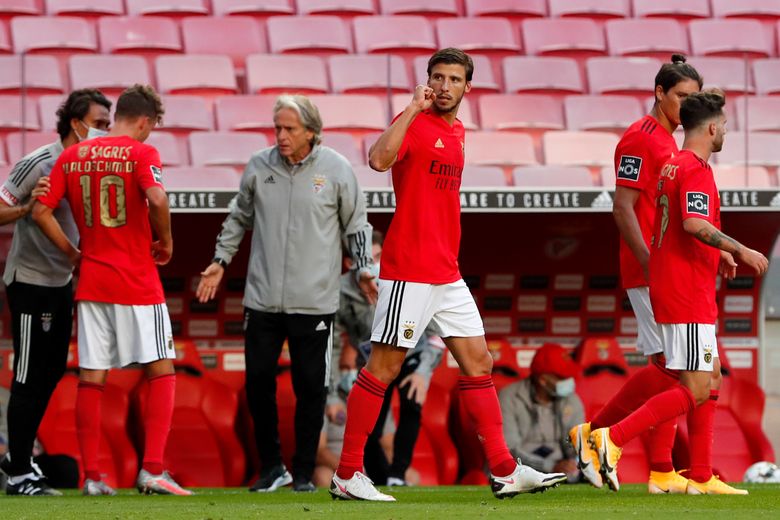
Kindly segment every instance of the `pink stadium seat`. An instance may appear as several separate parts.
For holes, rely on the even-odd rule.
[[[438,48],[432,27],[429,21],[421,16],[362,16],[354,19],[355,48],[358,53],[390,53],[406,55],[426,53],[430,54]]]
[[[776,186],[776,177],[765,168],[758,166],[739,166],[717,165],[714,169],[716,183],[719,189],[752,187],[750,188],[771,188]]]
[[[4,183],[7,179],[13,167],[12,165],[4,164],[0,164],[0,183]]]
[[[607,189],[615,190],[616,184],[616,177],[613,166],[608,166],[603,168],[602,168],[600,173],[601,185]]]
[[[592,58],[587,61],[587,75],[591,94],[612,94],[642,96],[652,96],[654,78],[662,64],[659,60],[651,58],[634,58],[604,57],[602,58]]]
[[[238,89],[233,64],[229,57],[225,56],[199,55],[161,56],[156,59],[155,65],[159,89],[162,93],[180,94],[193,94],[213,97],[219,95],[236,93]]]
[[[175,22],[166,18],[116,17],[105,17],[98,20],[98,30],[102,53],[124,53],[139,54],[148,57],[154,57],[162,54],[179,53],[183,50],[179,34],[179,30]]]
[[[12,132],[7,135],[6,142],[8,153],[8,164],[15,164],[24,156],[40,147],[50,144],[58,140],[59,136],[54,132],[20,132]]]
[[[587,168],[574,166],[536,166],[534,167],[518,167],[513,170],[513,174],[514,186],[519,187],[548,188],[560,188],[593,187],[593,180],[591,174]]]
[[[65,55],[80,53],[92,53],[97,52],[97,45],[96,36],[93,28],[84,18],[70,17],[16,17],[11,20],[11,31],[15,53],[39,53]]]
[[[672,18],[682,21],[688,21],[692,19],[710,18],[710,4],[709,0],[686,0],[684,3],[677,0],[633,0],[633,8],[634,16],[639,17],[657,17]]]
[[[73,56],[70,60],[69,75],[72,89],[91,88],[99,89],[106,95],[119,95],[124,89],[137,83],[146,84],[151,84],[146,61],[140,56],[90,55],[88,56]]]
[[[184,166],[190,164],[189,157],[185,150],[183,154],[177,143],[176,139],[171,133],[159,131],[153,131],[145,143],[155,147],[159,152],[162,163],[164,167],[173,166],[171,167]]]
[[[361,15],[374,15],[376,12],[373,0],[296,0],[299,15],[335,15],[344,18]]]
[[[189,54],[216,54],[230,56],[237,71],[243,71],[246,66],[246,55],[267,52],[266,37],[262,26],[255,20],[249,17],[239,16],[232,17],[193,17],[182,20],[182,34],[185,52]]]
[[[177,18],[186,16],[203,15],[210,15],[209,6],[208,0],[165,0],[163,3],[158,0],[126,0],[128,15],[141,16],[156,15]]]
[[[40,0],[5,0],[0,3],[0,20],[22,15],[39,15],[43,14],[42,5]]]
[[[760,131],[767,131],[780,132],[780,120],[778,116],[780,113],[780,97],[768,96],[751,97],[740,99],[735,102],[737,116],[738,128],[743,131],[753,132]]]
[[[350,134],[342,132],[324,132],[322,136],[322,144],[333,149],[342,155],[354,165],[362,165],[366,164],[367,158],[363,153],[362,146],[359,146]]]
[[[0,54],[8,54],[12,53],[12,49],[11,42],[8,32],[8,30],[5,24],[0,23]]]
[[[516,54],[520,51],[521,47],[511,26],[507,20],[499,18],[477,18],[471,19],[463,18],[445,19],[436,20],[436,26],[440,48],[451,47],[456,47],[470,53],[474,52],[490,54],[497,53]]]
[[[387,15],[395,15],[410,14],[423,15],[429,17],[439,17],[444,16],[455,17],[459,16],[458,4],[458,0],[441,0],[437,2],[432,2],[425,0],[379,0],[380,12]]]
[[[547,4],[546,0],[465,0],[465,8],[467,16],[498,16],[508,18],[545,17],[547,14]]]
[[[65,100],[65,95],[57,95],[47,95],[41,96],[38,100],[38,108],[35,112],[40,114],[40,131],[56,131],[56,120],[57,122],[56,112],[60,106]]]
[[[761,132],[748,133],[749,146],[746,151],[745,144],[745,133],[740,131],[732,131],[726,135],[723,150],[716,155],[718,165],[744,165],[774,167],[780,166],[780,155],[778,151],[780,147],[780,134]]]
[[[567,94],[577,94],[585,92],[581,73],[575,60],[568,58],[544,57],[511,57],[504,60],[503,67],[507,93],[538,93],[562,95]]]
[[[241,0],[239,3],[235,0],[212,0],[213,11],[215,16],[238,15],[243,15],[252,16],[258,18],[264,18],[276,15],[292,15],[296,13],[291,0]]]
[[[775,95],[780,94],[780,59],[761,59],[753,61],[753,75],[756,88],[756,93],[760,95]]]
[[[624,96],[599,95],[601,96],[568,96],[563,103],[566,116],[567,129],[578,131],[608,131],[622,134],[630,125],[641,117],[644,112],[642,104],[635,98]]]
[[[254,153],[268,146],[268,142],[264,134],[259,133],[237,132],[192,132],[189,137],[192,162],[193,166],[231,166],[237,168],[243,168]]]
[[[543,137],[543,141],[545,164],[552,165],[572,165],[601,167],[611,165],[613,160],[614,151],[619,139],[615,134],[604,132],[549,131]]]
[[[751,93],[755,91],[749,69],[746,69],[745,63],[741,58],[727,57],[696,57],[691,59],[687,62],[695,67],[702,77],[704,81],[704,88],[717,87],[722,89],[728,94],[738,94]]]
[[[484,187],[507,187],[506,177],[502,168],[494,166],[467,165],[464,168],[461,179],[461,188]]]
[[[268,18],[267,27],[271,53],[303,53],[323,55],[352,53],[352,40],[349,29],[343,20],[337,16],[323,16],[293,17],[280,16]]]
[[[473,165],[517,166],[538,164],[532,138],[528,135],[519,133],[475,131],[476,132],[467,132],[465,146],[466,151],[465,158],[466,164]]]
[[[388,123],[386,103],[373,96],[361,95],[312,95],[311,99],[319,109],[323,121],[324,129],[348,131],[354,135],[374,131],[384,131]]]
[[[458,112],[458,118],[467,130],[475,130],[479,128],[474,112],[472,109],[472,103],[467,96],[462,99]],[[392,96],[392,115],[393,117],[403,111],[412,99],[412,93],[404,93],[402,94],[396,94]]]
[[[393,92],[409,92],[411,87],[404,61],[399,56],[385,55],[351,55],[347,56],[334,56],[329,59],[329,73],[334,93],[349,93],[386,94],[389,90]],[[390,69],[388,72],[388,60]]]
[[[213,130],[214,126],[214,119],[210,108],[202,97],[197,96],[177,95],[168,95],[163,97],[163,101],[165,112],[163,119],[163,125],[156,130],[163,131],[180,131]]]
[[[695,20],[690,23],[689,28],[693,54],[707,56],[728,56],[741,57],[746,54],[749,58],[762,58],[772,56],[774,52],[774,40],[759,21],[743,19],[712,19],[710,20]]]
[[[523,21],[522,26],[524,48],[528,55],[573,57],[582,58],[604,55],[607,49],[603,30],[594,20],[570,18],[558,19],[528,19]]]
[[[666,19],[628,19],[624,20],[611,20],[605,23],[607,41],[610,54],[617,56],[640,56],[660,58],[664,61],[668,61],[673,53],[689,54],[688,36],[684,26],[676,20]]]
[[[221,131],[249,131],[253,132],[262,131],[270,138],[274,136],[273,109],[277,96],[271,95],[258,95],[246,96],[241,95],[237,96],[229,96],[218,98],[215,103],[215,108],[217,124],[217,129]]]
[[[5,133],[12,131],[25,129],[27,130],[38,131],[40,128],[38,112],[35,100],[28,97],[24,99],[24,106],[21,97],[12,95],[0,95],[0,133]]]
[[[247,81],[250,94],[263,93],[269,94],[278,93],[299,93],[303,94],[324,93],[329,91],[328,77],[324,60],[316,56],[294,55],[253,54],[247,57]]]
[[[714,18],[746,18],[775,20],[780,19],[780,4],[774,0],[741,0],[737,3],[732,0],[712,0],[712,13]]]
[[[490,60],[487,56],[476,54],[470,54],[474,65],[474,71],[472,81],[472,88],[469,94],[470,97],[486,93],[497,93],[501,91],[500,73],[495,72]],[[417,84],[427,84],[428,77],[427,72],[427,65],[430,55],[415,57],[414,62],[415,77]]]
[[[388,188],[392,185],[390,180],[391,176],[390,172],[377,172],[373,170],[368,166],[364,165],[357,165],[353,168],[359,184],[362,189],[381,188]]]
[[[515,130],[531,132],[543,132],[549,130],[561,130],[565,129],[562,106],[560,100],[548,95],[538,94],[489,94],[479,98],[479,110],[483,130]]]
[[[629,0],[549,0],[549,14],[551,18],[568,16],[575,17],[582,17],[598,20],[614,18],[628,18],[630,14]]]
[[[92,17],[112,15],[114,16],[126,14],[125,13],[123,0],[46,0],[46,10],[48,15],[68,15],[86,17]]]
[[[7,178],[7,167],[14,164],[10,159],[6,157],[5,149],[2,145],[2,142],[0,142],[0,168],[2,168],[1,172],[6,176],[1,178],[0,177],[0,182],[4,182]],[[10,149],[10,144],[9,147]]]
[[[0,92],[18,94],[24,89],[28,95],[34,95],[58,93],[64,92],[65,87],[56,58],[50,56],[32,55],[24,58],[24,86],[22,82],[22,72],[21,68],[22,60],[20,56],[0,56]]]
[[[172,168],[166,168],[163,173],[163,183],[167,191],[206,190],[218,188],[227,189],[237,189],[240,182],[240,174],[230,167],[209,166],[205,167],[189,166],[188,167]]]

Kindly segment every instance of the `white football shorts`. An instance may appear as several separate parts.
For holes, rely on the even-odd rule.
[[[714,324],[659,324],[661,332],[666,360],[666,368],[673,370],[694,371],[712,371],[714,358],[719,357]]]
[[[659,327],[655,320],[649,293],[649,286],[628,289],[627,294],[632,306],[637,322],[638,331],[637,340],[637,348],[645,357],[664,352]]]
[[[430,284],[378,279],[379,296],[373,322],[371,341],[413,349],[421,336],[430,323],[431,333],[445,339],[449,337],[472,337],[484,335],[483,323],[473,297],[463,279],[449,284]]]
[[[77,303],[78,313],[78,345],[79,367],[98,370],[123,367],[133,363],[145,364],[164,359],[175,359],[176,355],[173,341],[171,324],[166,304],[144,305],[124,305],[100,302],[81,301]]]

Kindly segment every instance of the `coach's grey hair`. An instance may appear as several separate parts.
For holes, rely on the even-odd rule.
[[[295,111],[299,117],[303,126],[314,133],[311,143],[312,146],[321,142],[322,126],[323,128],[322,120],[318,109],[310,99],[303,95],[293,95],[285,94],[278,97],[273,108],[274,117],[282,109],[286,108]]]

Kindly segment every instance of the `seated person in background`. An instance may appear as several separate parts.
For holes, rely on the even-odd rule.
[[[536,353],[532,361],[530,378],[506,386],[500,393],[499,397],[503,418],[503,431],[509,449],[514,457],[520,457],[526,465],[543,472],[566,472],[569,483],[578,481],[580,477],[573,449],[566,440],[569,429],[582,421],[584,414],[582,402],[576,394],[574,377],[579,373],[579,367],[561,346],[553,344],[544,344]]]

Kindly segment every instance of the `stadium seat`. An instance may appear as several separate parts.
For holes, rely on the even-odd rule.
[[[324,93],[329,91],[328,77],[324,60],[316,56],[293,55],[254,54],[247,57],[247,75],[248,93],[253,94],[264,94],[299,93],[303,94]]]
[[[595,20],[602,20],[616,18],[628,18],[630,15],[630,7],[627,1],[623,0],[549,0],[549,15],[551,18],[564,17],[580,17],[589,18]]]
[[[775,95],[780,94],[780,59],[760,59],[753,62],[753,76],[757,95]]]
[[[267,27],[271,53],[298,53],[315,54],[323,56],[335,54],[347,54],[352,52],[352,38],[348,27],[344,21],[337,16],[322,16],[294,17],[281,16],[268,18]]]
[[[386,103],[373,96],[355,94],[357,95],[312,95],[311,99],[319,109],[325,130],[346,131],[354,135],[363,135],[367,132],[384,131],[388,123],[387,108]]]
[[[538,166],[534,167],[518,167],[513,170],[513,179],[515,187],[544,188],[567,188],[594,187],[593,179],[589,170],[585,167],[569,166]]]
[[[215,16],[238,15],[252,16],[258,18],[266,18],[270,16],[281,15],[292,15],[296,13],[291,0],[242,0],[238,2],[235,0],[212,0],[213,11]]]
[[[0,164],[0,183],[4,183],[7,179],[10,174],[11,170],[13,169],[13,165],[8,164]],[[8,242],[8,247],[10,247],[10,238]],[[0,162],[1,163],[6,159],[3,158]]]
[[[451,396],[449,388],[442,386],[435,381],[431,381],[426,400],[427,406],[423,408],[421,421],[422,431],[430,444],[435,458],[435,469],[438,474],[437,485],[451,485],[456,483],[458,468],[457,451],[449,433],[449,412],[451,408]],[[412,464],[414,468],[419,468],[418,451],[416,448]],[[424,450],[420,450],[421,455]]]
[[[333,92],[339,94],[353,93],[376,94],[385,95],[389,92],[407,92],[411,91],[411,86],[404,61],[400,57],[391,55],[350,55],[346,56],[333,56],[329,58],[329,71]]]
[[[749,69],[746,69],[744,61],[740,58],[728,57],[694,57],[687,62],[695,67],[702,77],[704,81],[704,88],[716,87],[720,88],[728,94],[737,95],[754,92],[755,91]]]
[[[486,130],[515,130],[531,132],[543,132],[549,130],[561,130],[565,129],[562,106],[559,99],[551,96],[540,94],[487,94],[479,98],[479,112],[481,116],[482,128]]]
[[[215,105],[217,130],[224,131],[240,131],[263,132],[271,139],[274,135],[273,108],[277,97],[272,95],[241,96],[228,96],[217,98]]]
[[[435,17],[459,17],[458,0],[441,0],[436,2],[432,2],[425,0],[379,0],[380,12],[386,15],[403,15],[408,14],[417,15],[421,15],[432,18]]]
[[[465,0],[465,7],[466,15],[471,17],[482,16],[496,16],[511,19],[520,19],[530,17],[543,17],[547,16],[547,4],[546,0]]]
[[[6,25],[0,23],[0,54],[11,54],[13,51],[9,34]]]
[[[743,19],[712,19],[708,20],[695,20],[690,23],[689,28],[692,53],[698,56],[724,56],[741,57],[745,55],[751,58],[765,58],[773,55],[774,42],[769,33],[759,21]]]
[[[661,61],[651,58],[642,58],[600,57],[587,60],[587,76],[591,94],[596,95],[606,94],[623,95],[630,95],[641,98],[652,97],[653,89],[653,79],[662,65]]]
[[[634,16],[638,18],[647,17],[654,17],[673,18],[679,21],[689,21],[693,19],[710,18],[710,4],[709,0],[686,0],[684,3],[677,0],[633,0],[633,8]]]
[[[8,134],[6,138],[6,145],[8,150],[7,163],[12,165],[19,161],[24,156],[40,147],[53,143],[59,139],[58,135],[54,132],[31,132],[13,132]]]
[[[35,131],[40,130],[38,112],[35,100],[29,97],[23,98],[12,95],[0,95],[0,133],[25,129]],[[24,98],[24,106],[22,103]]]
[[[391,176],[390,172],[379,172],[375,171],[366,165],[355,165],[353,169],[358,180],[360,187],[364,189],[377,188],[389,188],[391,185]]]
[[[485,93],[497,93],[502,91],[500,78],[501,74],[495,72],[490,60],[487,56],[476,54],[471,55],[474,66],[474,71],[472,81],[472,87],[468,97],[473,98]],[[415,76],[417,84],[427,84],[427,64],[430,57],[426,55],[415,58],[414,63]]]
[[[605,37],[602,29],[594,20],[569,18],[546,18],[544,19],[528,19],[523,21],[522,28],[524,47],[528,55],[582,58],[604,55],[607,51]]]
[[[749,147],[746,151],[745,133],[740,131],[728,132],[723,150],[716,155],[718,165],[744,165],[774,167],[780,166],[780,156],[778,152],[780,148],[780,134],[764,132],[748,133]]]
[[[172,94],[190,94],[208,97],[236,93],[238,89],[233,64],[228,56],[194,55],[159,56],[155,61],[156,73],[160,92]]]
[[[125,14],[124,5],[123,0],[46,0],[46,10],[48,15],[89,17],[108,16],[112,15],[116,16]]]
[[[762,20],[776,20],[780,19],[780,4],[774,0],[741,0],[737,3],[732,0],[712,0],[712,13],[714,18],[748,18]]]
[[[462,123],[466,130],[474,130],[479,129],[471,101],[470,102],[468,95],[461,100],[457,117]],[[412,98],[412,93],[405,93],[401,94],[394,94],[392,97],[392,111],[391,116],[394,117],[402,112],[410,102]]]
[[[19,94],[23,89],[27,95],[35,95],[59,93],[64,93],[65,85],[56,58],[50,56],[34,55],[24,57],[24,85],[22,81],[22,56],[0,56],[0,92],[6,94]]]
[[[173,167],[184,166],[190,164],[189,157],[186,149],[181,150],[174,135],[167,132],[157,131],[153,131],[148,138],[146,143],[154,147],[158,150],[163,166],[166,167],[172,166]]]
[[[615,132],[621,135],[632,123],[642,117],[644,111],[641,103],[632,97],[622,96],[601,95],[597,96],[567,96],[564,102],[564,109],[566,117],[566,126],[568,130],[599,131]]]
[[[345,157],[353,165],[363,165],[367,163],[367,158],[364,154],[362,148],[354,139],[350,134],[342,132],[324,132],[322,135],[322,144],[333,149]]]
[[[0,3],[0,20],[4,20],[16,16],[27,15],[31,15],[35,16],[43,14],[42,3],[38,0],[6,0]]]
[[[507,180],[505,174],[502,168],[493,166],[468,165],[464,167],[461,178],[461,188],[484,187],[507,187]]]
[[[761,131],[769,131],[780,132],[780,119],[777,118],[780,113],[780,97],[768,96],[751,96],[749,97],[740,99],[735,102],[736,106],[738,129],[742,131],[754,132]]]
[[[209,8],[209,4],[207,0],[165,0],[163,3],[158,0],[126,0],[128,14],[135,16],[147,16],[152,15],[163,16],[173,18],[180,18],[186,16],[206,15],[210,14]]]
[[[747,187],[754,188],[771,188],[776,186],[776,177],[765,168],[758,166],[738,166],[718,165],[713,168],[714,170],[716,184],[719,189],[724,189],[733,188],[738,189]]]
[[[602,168],[599,176],[601,181],[601,186],[602,186],[608,189],[614,190],[616,186],[616,175],[613,166],[608,166]]]
[[[163,183],[167,191],[173,191],[227,189],[237,189],[240,182],[240,174],[230,167],[209,166],[205,167],[189,166],[185,167],[178,167],[166,168],[163,173]]]
[[[687,32],[682,24],[675,20],[667,19],[623,19],[607,21],[605,25],[607,42],[610,54],[616,56],[641,56],[658,58],[665,62],[670,60],[671,54],[678,53],[686,55],[690,52]]]
[[[438,49],[433,29],[429,21],[421,16],[362,16],[354,19],[353,23],[356,52],[361,53],[391,53],[409,56],[424,53],[431,53]]]
[[[85,19],[76,17],[30,17],[25,16],[13,18],[10,23],[14,52],[18,54],[25,52],[29,54],[36,53],[41,53],[60,56],[67,56],[79,53],[94,53],[98,50],[96,37],[94,29]]]
[[[573,165],[602,167],[612,165],[614,152],[619,139],[615,134],[604,132],[589,132],[551,131],[544,134],[543,141],[545,164],[552,165]]]
[[[98,30],[101,52],[105,53],[122,54],[127,53],[144,56],[151,62],[152,58],[164,54],[179,53],[183,51],[178,28],[175,22],[166,18],[118,17],[103,17],[98,20]]]
[[[163,125],[157,128],[157,130],[166,132],[193,131],[199,130],[206,131],[214,129],[214,118],[209,106],[203,98],[198,96],[175,95],[168,95],[162,97],[165,110]]]
[[[348,18],[360,15],[374,15],[376,11],[373,0],[296,0],[299,15],[334,15],[343,18]]]
[[[526,94],[537,93],[556,95],[560,97],[569,94],[580,94],[585,92],[582,76],[576,61],[569,58],[543,57],[511,57],[504,60],[503,69],[507,93],[522,93]]]
[[[231,17],[193,17],[183,19],[181,23],[182,36],[185,52],[189,54],[199,54],[204,55],[211,54],[226,55],[231,58],[238,73],[242,74],[246,67],[246,58],[248,54],[267,53],[266,39],[263,26],[250,17],[238,16]]]
[[[147,63],[142,57],[126,55],[119,56],[107,55],[88,55],[84,56],[72,56],[69,62],[69,76],[72,89],[91,88],[99,89],[106,95],[118,95],[126,88],[138,83],[143,84],[151,84]]]
[[[269,145],[265,135],[260,133],[238,132],[192,132],[189,137],[191,158],[193,166],[229,166],[242,170],[253,154]]]
[[[466,133],[465,147],[466,151],[465,158],[465,163],[469,165],[478,165],[513,166],[538,164],[531,135],[509,132],[497,132],[475,131]]]

